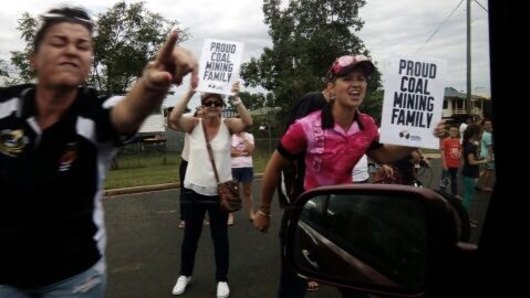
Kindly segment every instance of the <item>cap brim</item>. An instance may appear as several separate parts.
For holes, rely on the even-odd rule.
[[[342,70],[337,76],[338,77],[344,76],[350,74],[352,71],[357,70],[361,70],[366,77],[368,77],[372,75],[375,70],[375,67],[371,61],[365,60],[367,61],[361,61],[347,67]]]

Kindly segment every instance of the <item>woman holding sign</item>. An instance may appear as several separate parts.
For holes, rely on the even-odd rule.
[[[232,134],[241,132],[252,124],[252,118],[239,97],[239,82],[235,82],[232,87],[233,96],[228,97],[239,113],[240,118],[222,118],[221,113],[224,103],[222,94],[206,93],[201,96],[201,102],[204,112],[202,118],[196,117],[182,116],[188,103],[195,91],[190,89],[176,105],[170,116],[170,126],[177,128],[187,133],[190,147],[188,165],[184,179],[183,200],[182,204],[186,205],[184,233],[181,252],[181,266],[180,275],[172,291],[173,296],[183,294],[191,280],[194,267],[194,260],[205,214],[207,211],[210,219],[210,230],[214,244],[216,268],[217,297],[228,297],[230,292],[227,280],[229,261],[229,250],[227,220],[229,215],[220,209],[217,184],[207,148],[203,127],[205,128],[207,137],[212,149],[219,177],[221,183],[232,179],[231,170],[231,152]]]
[[[379,136],[378,129],[372,117],[366,114],[359,112],[358,108],[364,101],[367,89],[368,78],[374,72],[375,68],[371,61],[364,55],[347,55],[336,59],[326,75],[328,89],[331,95],[331,100],[319,111],[314,112],[292,124],[282,137],[277,149],[273,154],[267,165],[263,176],[262,185],[261,205],[256,215],[254,223],[258,230],[266,232],[270,223],[270,204],[282,169],[288,167],[291,160],[301,153],[305,153],[305,162],[304,191],[320,186],[352,183],[351,173],[354,166],[365,153],[378,163],[391,163],[402,158],[416,148],[380,144],[378,140]],[[282,264],[279,297],[304,297],[307,283],[302,279],[286,264]],[[444,132],[443,122],[437,126],[435,130],[437,136]]]

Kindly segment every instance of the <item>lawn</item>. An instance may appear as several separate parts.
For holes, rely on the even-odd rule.
[[[105,189],[112,189],[123,188],[146,185],[161,184],[165,183],[178,182],[178,168],[180,161],[180,155],[176,153],[169,153],[154,157],[151,156],[147,157],[127,157],[118,159],[119,169],[110,170],[105,185]],[[268,150],[256,150],[253,156],[254,166],[254,174],[262,173],[270,157]],[[422,149],[425,154],[432,153],[438,153],[439,150]]]
[[[177,154],[166,154],[156,157],[134,157],[118,158],[119,169],[110,170],[105,184],[105,189],[112,189],[148,185],[178,182],[178,169],[181,157]],[[268,152],[259,152],[253,156],[254,164],[254,174],[261,173],[265,167],[270,155]]]

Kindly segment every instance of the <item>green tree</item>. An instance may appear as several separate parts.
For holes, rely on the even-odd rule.
[[[10,77],[9,76],[9,74],[7,68],[6,62],[2,59],[0,59],[0,76]]]
[[[144,2],[140,2],[128,4],[123,0],[95,17],[96,23],[94,35],[94,55],[92,73],[87,83],[94,86],[103,94],[125,94],[127,90],[140,74],[149,60],[153,59],[159,45],[163,43],[171,28],[178,25],[178,21],[171,21],[164,18],[159,14],[148,11],[145,7]],[[39,19],[25,12],[18,21],[18,30],[26,44],[24,51],[12,51],[11,64],[16,67],[21,82],[29,82],[33,80],[34,75],[29,64],[29,58],[33,49],[33,43],[39,24]],[[179,43],[189,38],[188,29],[182,29],[180,35]]]
[[[360,108],[361,111],[370,115],[373,116],[379,126],[382,115],[382,107],[384,96],[384,90],[380,88],[367,95],[368,100],[364,101]]]
[[[116,4],[106,12],[97,18],[97,29],[94,40],[95,50],[92,75],[89,82],[104,93],[115,94],[124,94],[134,80],[138,77],[149,60],[153,59],[156,54],[159,45],[163,43],[171,28],[178,25],[178,21],[170,21],[164,18],[159,14],[148,11],[143,2],[128,4],[124,1]],[[185,28],[180,34],[180,43],[190,36]]]
[[[241,76],[250,86],[261,86],[272,93],[271,100],[266,102],[268,106],[276,106],[281,108],[283,117],[297,99],[307,92],[322,89],[324,85],[324,77],[331,63],[336,57],[349,53],[356,53],[369,54],[363,43],[355,34],[364,24],[358,15],[359,9],[366,4],[364,0],[292,0],[286,9],[280,9],[281,0],[264,0],[263,9],[265,17],[265,22],[269,27],[269,34],[272,39],[272,48],[265,48],[263,53],[258,59],[252,58],[250,62],[242,65]],[[369,84],[369,90],[374,92],[380,85],[380,72],[376,71]]]
[[[266,102],[266,98],[264,94],[260,93],[256,93],[252,94],[248,92],[244,91],[239,93],[239,97],[241,98],[245,105],[248,110],[253,110],[261,108],[265,106]]]
[[[23,51],[11,51],[11,64],[15,67],[18,74],[16,80],[22,83],[27,83],[33,81],[34,75],[29,62],[29,58],[32,52],[33,48],[33,42],[35,38],[36,32],[38,28],[38,20],[30,15],[28,12],[24,12],[18,22],[17,30],[21,33],[21,38],[25,41],[26,45]]]

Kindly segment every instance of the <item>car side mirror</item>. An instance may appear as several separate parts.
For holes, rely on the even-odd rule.
[[[335,286],[368,292],[389,295],[423,295],[434,277],[443,270],[445,261],[453,256],[462,233],[462,222],[461,217],[454,207],[445,197],[431,190],[400,185],[356,184],[315,188],[301,195],[293,208],[289,209],[288,235],[284,255],[291,263],[296,272],[305,277]]]

